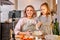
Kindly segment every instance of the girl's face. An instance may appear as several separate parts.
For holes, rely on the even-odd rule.
[[[34,13],[33,8],[29,7],[27,7],[26,11],[27,17],[32,17],[33,15],[33,11]]]
[[[47,11],[47,9],[46,5],[42,5],[44,6],[41,6],[41,13],[44,15],[46,15]]]

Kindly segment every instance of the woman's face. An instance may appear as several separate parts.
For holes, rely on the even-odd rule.
[[[29,7],[27,7],[26,11],[27,17],[32,17],[33,15],[33,8]]]
[[[42,6],[41,7],[41,13],[44,15],[46,15],[47,11],[47,7],[44,5]]]

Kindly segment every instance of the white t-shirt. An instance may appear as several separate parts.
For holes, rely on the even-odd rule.
[[[14,30],[15,34],[16,34],[22,30],[20,29],[25,30],[29,27],[27,26],[31,24],[36,24],[37,23],[35,18],[29,19],[25,17],[24,18],[20,18],[17,24],[16,25]],[[23,27],[24,24],[25,27]]]

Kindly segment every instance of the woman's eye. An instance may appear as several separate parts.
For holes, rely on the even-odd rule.
[[[30,10],[25,10],[28,11]]]
[[[32,11],[34,10],[29,10]]]
[[[25,10],[28,11],[34,11],[32,10]]]

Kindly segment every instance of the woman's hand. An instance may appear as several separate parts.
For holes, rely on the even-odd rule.
[[[29,31],[25,32],[26,34],[26,35],[30,36],[31,35]]]
[[[25,35],[29,35],[30,37],[31,33],[29,30],[25,32],[19,32],[18,35],[24,34]]]

